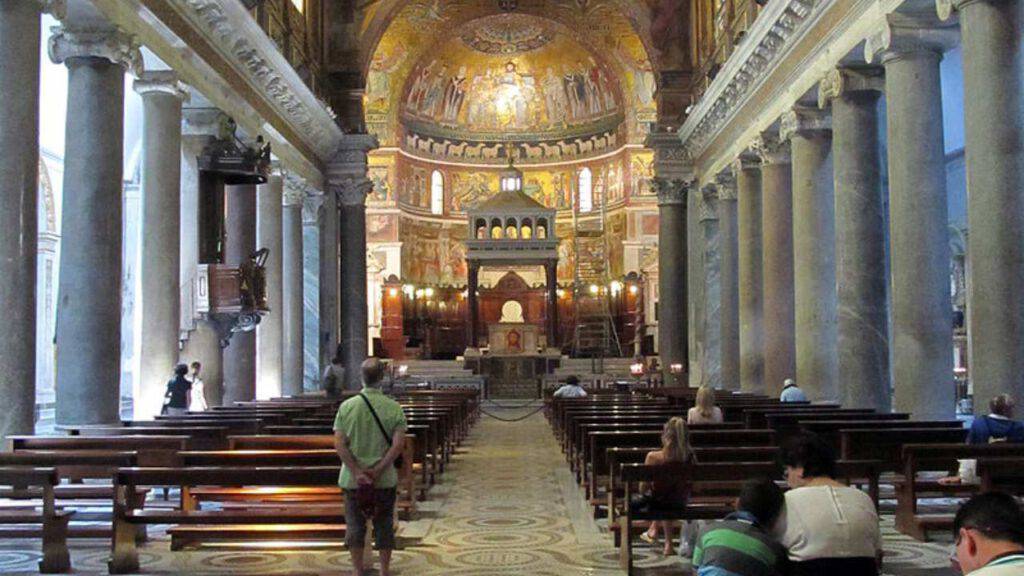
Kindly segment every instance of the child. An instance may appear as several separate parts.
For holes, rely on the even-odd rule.
[[[699,534],[692,561],[696,576],[777,576],[783,574],[787,555],[785,550],[770,537],[769,530],[783,508],[785,498],[781,489],[772,481],[765,479],[745,482],[736,505],[736,511],[720,521],[710,523]]]

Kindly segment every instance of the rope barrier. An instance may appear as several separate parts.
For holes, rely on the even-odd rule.
[[[493,419],[503,422],[509,422],[507,423],[522,421],[538,413],[544,409],[544,405],[542,401],[540,405],[521,416],[510,418],[502,417],[488,411],[481,404],[480,412]],[[532,405],[537,401],[532,400],[525,404],[515,407],[503,406],[497,403],[492,400],[488,400],[488,402],[501,409],[521,409]]]

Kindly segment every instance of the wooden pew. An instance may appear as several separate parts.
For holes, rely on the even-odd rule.
[[[844,429],[852,430],[857,429],[903,429],[907,428],[924,429],[958,429],[963,428],[963,423],[959,421],[932,420],[922,421],[918,420],[900,421],[871,421],[848,419],[838,419],[814,420],[800,419],[798,423],[801,431],[815,434],[831,444],[838,454],[840,446],[839,430]]]
[[[71,571],[71,562],[67,542],[68,524],[75,512],[59,510],[55,507],[54,489],[60,482],[57,470],[53,468],[8,467],[0,467],[0,486],[39,488],[42,492],[42,509],[10,510],[0,510],[0,524],[9,525],[37,524],[42,526],[42,559],[39,563],[39,573],[62,573]],[[135,533],[126,533],[134,542]]]
[[[938,472],[944,475],[957,475],[959,459],[979,459],[979,466],[986,461],[989,483],[995,480],[993,474],[997,460],[1005,458],[1011,463],[1021,464],[1024,457],[1024,444],[999,443],[980,445],[969,445],[957,442],[953,443],[906,444],[902,446],[902,477],[896,484],[897,505],[895,515],[895,522],[897,530],[918,540],[927,541],[929,532],[935,530],[949,530],[952,526],[953,514],[919,514],[917,501],[926,494],[949,496],[969,496],[977,493],[982,486],[975,484],[939,484],[937,478],[925,479],[920,476],[923,472]],[[1018,470],[1017,477],[1021,477]]]
[[[109,427],[72,427],[67,429],[69,435],[74,436],[84,435],[95,436],[184,436],[189,439],[188,443],[189,449],[222,449],[226,447],[227,428],[216,426],[172,426],[147,427],[135,426],[130,427],[122,426],[113,426]]]
[[[171,545],[178,548],[195,538],[205,541],[248,539],[308,538],[312,535],[335,538],[344,533],[344,508],[337,505],[230,510],[197,510],[192,508],[191,489],[196,486],[248,487],[267,486],[331,486],[337,482],[338,467],[277,467],[127,468],[119,470],[113,477],[117,495],[114,502],[114,535],[108,569],[111,574],[123,574],[139,571],[139,562],[135,539],[135,525],[162,524],[207,527],[193,532],[178,530],[179,541]],[[176,485],[181,487],[181,508],[172,510],[160,509],[141,510],[133,508],[125,495],[136,487],[149,485]],[[289,525],[287,530],[273,531],[273,525]]]

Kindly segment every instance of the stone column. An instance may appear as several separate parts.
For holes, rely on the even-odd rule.
[[[345,369],[344,390],[359,390],[362,384],[361,365],[368,353],[367,269],[366,224],[366,197],[372,189],[372,183],[367,177],[367,153],[378,146],[375,136],[361,134],[351,134],[345,136],[334,159],[329,163],[327,185],[339,203],[338,227],[340,234],[340,268],[338,289],[341,295],[341,326],[339,342]]]
[[[796,379],[812,401],[839,402],[837,342],[837,307],[835,261],[835,233],[831,120],[828,113],[815,108],[797,107],[782,117],[782,138],[790,140],[792,156],[792,182]]]
[[[717,187],[712,184],[703,189],[699,217],[702,240],[702,252],[701,256],[703,289],[702,324],[699,338],[701,355],[701,379],[700,384],[717,389],[722,387],[721,372],[720,335],[721,319],[720,276],[720,248]]]
[[[545,263],[546,281],[546,286],[547,290],[546,297],[547,333],[547,348],[557,348],[561,344],[558,340],[559,316],[558,317],[557,276],[557,260],[552,260]]]
[[[282,233],[283,177],[278,169],[269,176],[267,183],[257,187],[257,247],[269,249],[265,265],[266,275],[267,305],[271,312],[263,317],[256,330],[257,344],[257,365],[256,398],[261,399],[279,397],[282,393],[283,365],[283,337],[285,306],[283,294],[283,240]]]
[[[108,424],[119,421],[120,381],[123,167],[124,73],[130,67],[141,69],[141,57],[131,38],[116,31],[88,32],[58,29],[50,39],[49,52],[53,62],[66,64],[69,74],[64,173],[56,342],[57,346],[56,421],[58,426]],[[35,50],[26,45],[22,50]]]
[[[478,330],[479,316],[477,296],[479,269],[479,261],[470,259],[467,263],[467,305],[468,309],[467,328],[467,347],[475,349],[479,347],[478,340]]]
[[[179,358],[181,295],[180,285],[181,209],[181,140],[182,102],[189,98],[188,90],[171,70],[147,71],[134,81],[134,88],[143,98],[143,135],[141,170],[142,209],[140,282],[141,324],[146,330],[140,344],[140,380],[137,395],[134,399],[135,419],[148,420],[160,412],[167,383]]]
[[[718,223],[720,274],[720,337],[721,385],[724,390],[740,390],[740,352],[738,240],[737,201],[736,179],[732,169],[727,169],[716,177],[718,196]]]
[[[686,356],[689,362],[687,368],[687,384],[691,387],[698,387],[703,380],[702,347],[702,329],[704,325],[704,295],[703,272],[703,236],[700,223],[702,196],[702,191],[697,183],[693,182],[693,187],[686,199],[686,218],[685,225],[686,235],[684,259],[686,269],[687,289],[685,302],[686,310]]]
[[[339,264],[338,205],[336,196],[328,192],[322,195],[322,200],[318,210],[319,254],[319,315],[320,359],[318,378],[322,378],[325,368],[337,354],[340,323],[338,312],[339,290]]]
[[[775,133],[763,133],[753,144],[762,162],[762,208],[763,270],[764,392],[770,396],[779,395],[785,379],[796,377],[793,248],[793,224],[792,177],[789,142],[781,140]]]
[[[300,395],[303,391],[304,367],[303,309],[304,301],[303,276],[303,238],[302,203],[305,195],[303,183],[289,177],[285,182],[282,213],[282,286],[283,354],[282,393],[286,396]]]
[[[237,267],[247,260],[256,249],[257,195],[255,184],[225,185],[225,211],[226,215],[224,249],[225,265]],[[238,401],[250,401],[256,398],[256,331],[243,331],[234,333],[223,353],[223,404],[229,406]]]
[[[9,435],[32,434],[34,430],[36,359],[36,272],[37,268],[39,132],[40,18],[43,4],[35,1],[0,1],[0,85],[4,101],[0,109],[0,170],[0,202],[4,208],[0,212],[0,302],[4,303],[5,328],[0,336],[0,363],[4,376],[0,381],[0,396],[5,402],[4,410],[0,412],[0,440]]]
[[[832,148],[833,158],[836,249],[837,323],[837,357],[840,400],[843,406],[853,408],[873,408],[883,412],[890,411],[888,287],[886,266],[885,229],[886,222],[882,194],[878,103],[885,83],[879,71],[855,71],[842,69],[830,72],[819,86],[819,105],[823,107],[831,103],[833,131]]]
[[[921,28],[921,23],[890,15],[882,32],[868,40],[865,50],[870,60],[880,59],[885,66],[886,82],[889,166],[891,275],[892,281],[893,370],[895,386],[895,410],[912,413],[915,418],[951,418],[954,413],[954,390],[952,368],[952,309],[950,289],[951,260],[949,247],[948,216],[939,64],[943,49],[955,40],[956,29]]]
[[[963,58],[963,74],[969,233],[968,238],[969,277],[968,282],[970,377],[973,384],[975,413],[986,414],[990,398],[1002,393],[1010,393],[1018,403],[1024,402],[1024,299],[1019,295],[1024,279],[1024,94],[1024,3],[1019,0],[939,0],[940,16],[947,16],[949,8],[955,6],[959,17]]]
[[[670,372],[672,364],[679,364],[689,372],[688,339],[687,220],[687,198],[692,171],[686,161],[685,153],[675,132],[658,132],[649,134],[646,144],[655,151],[652,185],[657,193],[659,213],[658,276],[658,349],[665,382],[675,383],[677,377]]]
[[[737,258],[740,390],[751,393],[764,393],[763,269],[762,230],[762,179],[759,163],[744,155],[733,164],[737,187],[737,239],[738,245]]]

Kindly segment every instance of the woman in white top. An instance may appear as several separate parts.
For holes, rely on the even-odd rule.
[[[798,576],[808,575],[849,576],[878,576],[880,567],[882,549],[878,516],[873,502],[865,493],[835,481],[836,463],[831,447],[814,435],[804,435],[797,438],[783,449],[782,461],[785,466],[787,481],[791,489],[786,493],[785,506],[773,530],[774,537],[786,548],[793,569],[791,574]]]
[[[697,392],[694,407],[689,409],[687,415],[687,425],[702,424],[714,424],[723,422],[723,415],[721,409],[714,404],[714,390],[706,386],[701,386]]]
[[[200,412],[208,410],[208,405],[205,397],[204,384],[200,377],[200,373],[202,367],[200,362],[196,361],[191,364],[192,374],[191,381],[192,383],[190,395],[189,411],[194,412]]]

